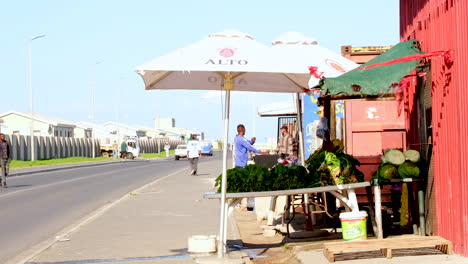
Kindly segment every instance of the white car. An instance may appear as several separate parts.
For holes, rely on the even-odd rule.
[[[186,158],[187,156],[187,145],[178,145],[175,150],[175,160],[179,160],[181,158]]]

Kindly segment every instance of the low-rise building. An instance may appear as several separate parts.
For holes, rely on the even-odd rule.
[[[14,135],[30,135],[31,122],[32,122],[34,135],[37,136],[45,136],[68,137],[74,137],[76,125],[72,122],[34,113],[31,120],[31,114],[17,111],[10,111],[0,115],[0,119],[4,120],[3,121],[2,128],[2,133]]]

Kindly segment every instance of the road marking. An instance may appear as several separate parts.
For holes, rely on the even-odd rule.
[[[53,183],[45,184],[19,190],[5,193],[5,194],[0,195],[0,198],[27,191],[30,191],[48,187],[63,184],[81,180],[86,179],[93,178],[116,173],[116,171],[110,171],[112,172],[107,172],[95,174],[88,176],[83,177],[79,177],[67,180],[55,182]],[[129,170],[136,169],[132,167],[133,168],[127,168],[119,170],[119,172]],[[150,164],[147,165],[139,167],[140,168],[151,166]]]
[[[14,258],[6,263],[4,264],[21,264],[26,263],[46,250],[52,246],[57,243],[55,237],[67,237],[72,234],[80,228],[85,225],[93,221],[108,211],[112,208],[126,199],[132,196],[131,193],[137,193],[146,188],[174,175],[180,173],[185,170],[188,170],[188,168],[184,168],[163,177],[161,177],[134,190],[125,194],[120,198],[110,203],[105,205],[89,214],[89,215],[85,217],[54,235],[53,238],[47,240],[34,246],[28,250],[24,251]],[[27,255],[26,257],[22,257],[22,255]]]

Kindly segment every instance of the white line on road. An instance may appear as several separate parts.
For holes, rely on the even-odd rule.
[[[57,185],[73,182],[86,179],[98,177],[102,176],[117,173],[114,171],[108,171],[110,172],[106,172],[83,177],[79,177],[67,180],[46,184],[40,185],[33,187],[5,193],[5,194],[0,195],[0,198],[27,191],[31,191],[39,189]],[[121,172],[127,170],[132,170],[136,168],[131,167],[133,168],[129,168],[121,169],[118,171]],[[137,168],[142,168],[147,167],[152,165],[150,164],[146,165]]]

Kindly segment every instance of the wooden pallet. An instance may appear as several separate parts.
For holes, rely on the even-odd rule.
[[[384,256],[387,258],[392,258],[392,250],[405,250],[405,255],[418,255],[418,252],[425,248],[430,248],[434,249],[433,255],[441,252],[447,254],[452,254],[453,252],[451,242],[438,236],[425,237],[417,236],[411,236],[409,237],[402,237],[394,238],[365,240],[341,242],[325,243],[323,251],[325,256],[329,262],[335,262],[337,256],[341,254],[354,255],[354,258],[358,258],[360,254],[365,258],[372,258],[372,256],[367,253],[377,251],[379,257]],[[378,257],[375,254],[374,257]]]

